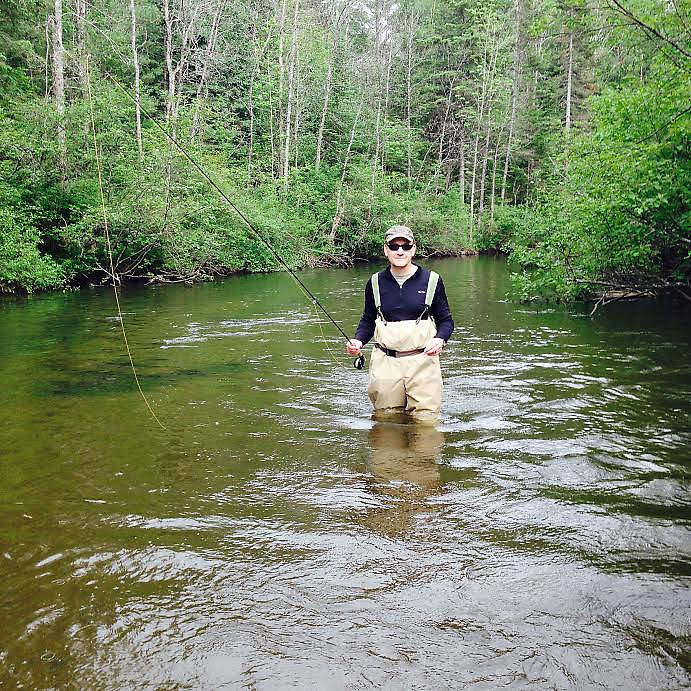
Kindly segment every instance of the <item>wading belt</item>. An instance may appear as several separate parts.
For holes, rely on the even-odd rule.
[[[422,353],[424,352],[424,348],[417,349],[405,351],[398,351],[386,348],[377,343],[374,343],[374,346],[383,352],[388,356],[397,358],[402,357],[410,356]]]

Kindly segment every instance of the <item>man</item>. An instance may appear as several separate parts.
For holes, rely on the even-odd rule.
[[[442,280],[437,274],[412,263],[416,248],[414,235],[409,227],[398,225],[387,230],[383,252],[391,265],[370,278],[365,288],[365,307],[354,338],[349,341],[346,350],[352,356],[361,354],[362,347],[374,336],[374,348],[371,356],[368,393],[377,414],[406,411],[417,419],[436,419],[440,411],[442,384],[439,354],[453,331],[454,325]]]

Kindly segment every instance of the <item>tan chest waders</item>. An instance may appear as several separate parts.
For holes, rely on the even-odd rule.
[[[431,271],[425,297],[425,307],[418,319],[388,322],[383,317],[377,273],[372,276],[371,281],[377,314],[374,337],[375,346],[370,360],[368,394],[376,412],[405,410],[417,418],[437,418],[441,405],[442,382],[439,357],[426,355],[422,350],[436,334],[436,326],[432,318],[422,319],[429,311],[435,293],[439,275]]]

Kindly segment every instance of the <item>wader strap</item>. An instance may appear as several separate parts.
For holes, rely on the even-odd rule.
[[[433,271],[430,271],[425,298],[425,307],[423,311],[416,321],[417,325],[427,313],[429,310],[433,301],[440,275]]]
[[[425,304],[428,309],[433,301],[437,286],[439,278],[439,274],[433,271],[430,271],[430,276],[428,282],[426,294],[425,299]]]
[[[381,308],[381,301],[379,285],[378,278],[378,273],[374,273],[371,278],[371,282],[376,310],[382,320],[385,325],[386,323]]]

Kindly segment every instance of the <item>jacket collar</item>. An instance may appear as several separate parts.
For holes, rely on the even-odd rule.
[[[390,264],[384,271],[384,274],[388,280],[394,281],[396,280],[392,273]],[[416,265],[416,271],[412,275],[408,277],[408,280],[413,278],[417,276],[421,272],[422,268],[420,265]]]

